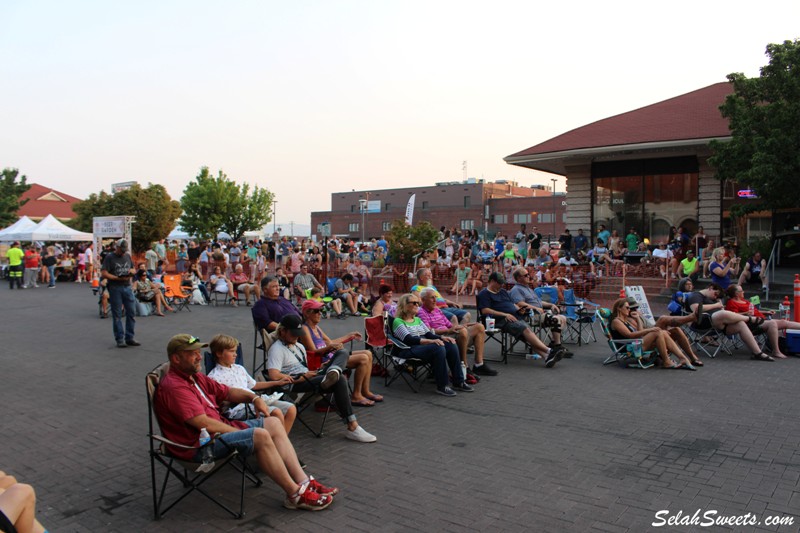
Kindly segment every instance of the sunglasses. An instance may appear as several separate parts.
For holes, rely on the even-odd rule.
[[[321,309],[310,309],[310,312],[313,313],[321,313]]]
[[[408,304],[418,306],[422,303],[419,301],[409,301]]]

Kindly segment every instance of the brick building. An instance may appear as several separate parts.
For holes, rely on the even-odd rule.
[[[437,228],[444,226],[449,228],[456,227],[462,230],[477,229],[482,235],[487,234],[491,236],[498,232],[514,234],[523,222],[530,228],[535,224],[543,234],[552,232],[555,220],[556,232],[563,232],[565,207],[563,194],[553,196],[550,189],[542,186],[523,187],[512,181],[499,181],[487,183],[482,180],[469,179],[464,181],[438,183],[432,186],[363,191],[337,192],[331,194],[331,211],[311,213],[312,232],[318,234],[318,225],[324,222],[330,223],[331,235],[345,236],[356,241],[366,238],[378,237],[388,231],[393,221],[405,218],[405,212],[410,196],[415,195],[413,222],[427,221]]]

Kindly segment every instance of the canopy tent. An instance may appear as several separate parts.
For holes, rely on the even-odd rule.
[[[6,235],[33,229],[37,224],[28,217],[26,216],[21,216],[15,223],[4,229],[0,233],[0,241],[12,241],[16,239],[11,238],[7,238]]]
[[[59,221],[52,215],[48,215],[34,227],[23,231],[19,231],[11,232],[2,236],[3,240],[32,241],[92,241],[93,237],[92,233],[81,232],[68,227]]]
[[[195,237],[184,231],[178,226],[167,236],[167,239],[172,240],[187,240],[192,239]]]

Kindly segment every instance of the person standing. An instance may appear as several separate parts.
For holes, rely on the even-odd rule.
[[[131,280],[136,271],[135,271],[132,259],[128,251],[128,243],[124,238],[115,242],[114,252],[106,255],[103,261],[101,269],[101,277],[107,280],[107,286],[112,312],[113,332],[118,348],[141,345],[134,339],[135,319],[135,298],[131,286]],[[124,307],[126,317],[125,328],[122,327],[122,313]]]
[[[43,258],[42,261],[43,266],[47,268],[49,284],[48,282],[48,288],[55,288],[56,277],[55,272],[55,267],[57,263],[57,258],[55,254],[55,247],[51,245],[46,249],[47,253]]]
[[[19,241],[13,242],[6,255],[9,262],[9,288],[13,290],[15,283],[18,289],[22,289],[23,265],[22,261],[25,253],[21,250]]]
[[[24,280],[23,289],[38,287],[38,281],[40,255],[34,244],[31,244],[27,251],[24,254],[24,264],[25,268],[24,275]]]

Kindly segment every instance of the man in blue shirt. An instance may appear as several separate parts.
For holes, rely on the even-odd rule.
[[[503,275],[498,272],[493,272],[488,278],[488,286],[479,293],[476,299],[476,304],[481,313],[486,316],[495,318],[497,328],[518,338],[522,338],[530,347],[532,351],[545,358],[545,366],[550,369],[564,356],[564,348],[548,348],[528,326],[524,319],[524,315],[530,312],[531,306],[523,301],[515,303],[509,294],[503,287],[505,281]]]

